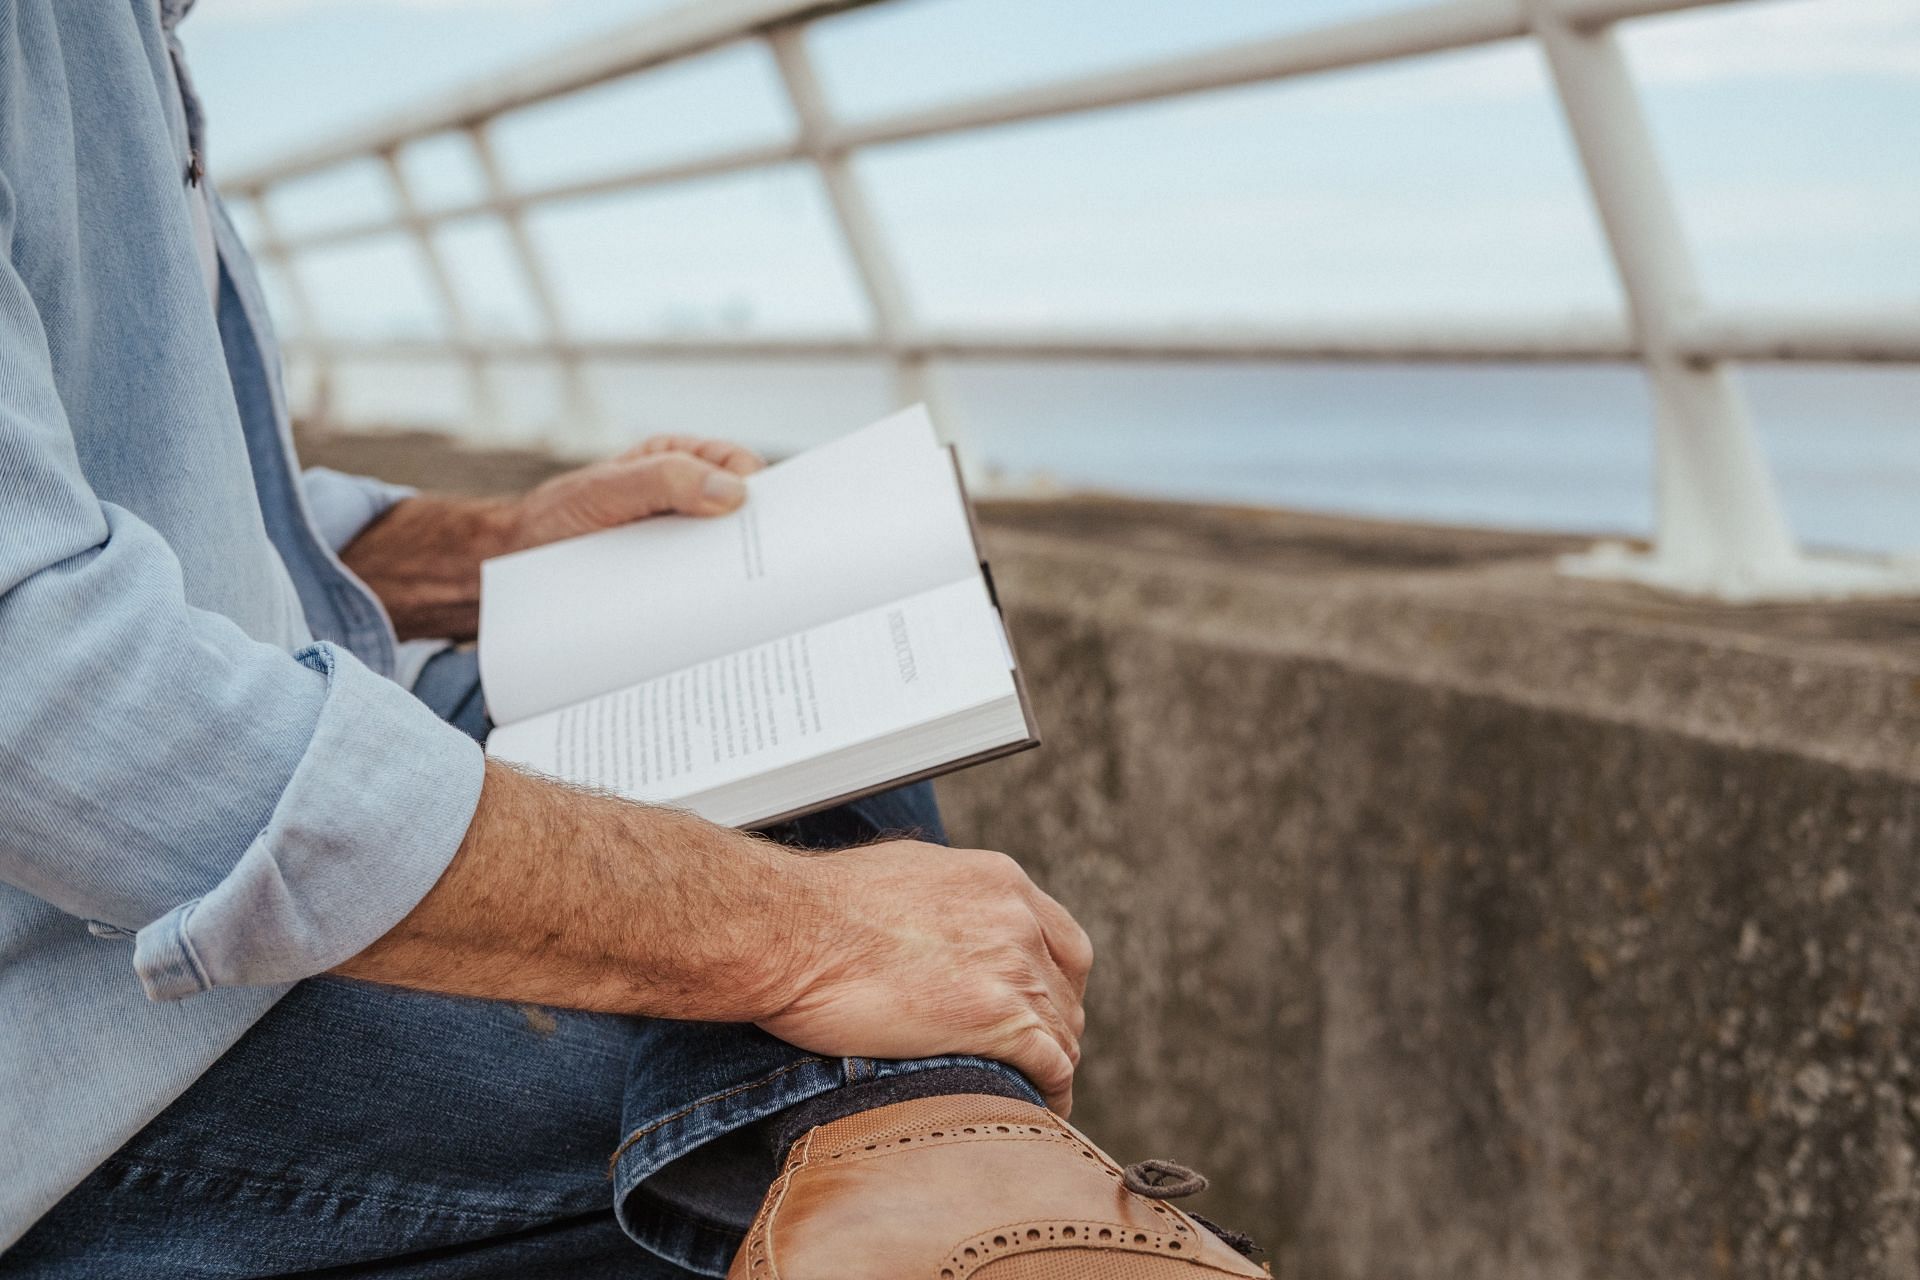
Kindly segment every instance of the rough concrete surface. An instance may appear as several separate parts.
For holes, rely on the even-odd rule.
[[[1043,749],[944,779],[941,792],[957,839],[1012,851],[1085,922],[1099,949],[1075,1119],[1123,1159],[1171,1155],[1214,1175],[1200,1211],[1262,1238],[1280,1276],[1347,1278],[1914,1277],[1920,1274],[1920,1067],[1920,603],[1726,610],[1555,577],[1550,558],[1567,540],[1086,498],[987,506],[990,553],[1046,739]],[[416,483],[452,475],[440,462],[415,463]]]
[[[1100,949],[1077,1118],[1125,1158],[1169,1154],[1215,1174],[1208,1213],[1268,1240],[1280,1274],[1320,1277],[1911,1277],[1919,1274],[1914,1037],[1919,1028],[1920,604],[1720,611],[1553,576],[1549,540],[1250,512],[1090,500],[995,508],[989,549],[1047,739],[1044,749],[947,779],[942,794],[959,837],[1012,851],[1083,918]]]

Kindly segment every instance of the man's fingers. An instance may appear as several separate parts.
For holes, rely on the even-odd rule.
[[[1052,1036],[1039,1027],[1033,1027],[1004,1060],[1023,1074],[1045,1098],[1050,1109],[1064,1118],[1071,1111],[1074,1064]]]
[[[1061,994],[1056,990],[1043,995],[1026,997],[1029,1017],[1023,1020],[1030,1026],[1037,1026],[1038,1031],[1046,1036],[1066,1059],[1069,1069],[1077,1068],[1080,1058],[1079,1036],[1070,1029],[1069,1005],[1059,1003]]]
[[[1084,1030],[1085,1022],[1080,992],[1072,986],[1068,977],[1050,961],[1043,961],[1040,975],[1045,987],[1045,997],[1037,1010],[1076,1068],[1080,1059],[1080,1040]]]
[[[766,461],[752,450],[729,441],[673,434],[651,437],[621,457],[632,458],[670,452],[685,453],[702,459],[738,475],[751,474],[766,467]]]
[[[667,513],[707,516],[723,514],[739,507],[747,494],[739,476],[703,459],[685,453],[667,452],[636,458],[607,468],[603,483],[612,524]]]
[[[1029,881],[1029,896],[1034,912],[1042,927],[1050,954],[1071,985],[1076,997],[1083,997],[1094,958],[1092,943],[1080,925],[1065,908]]]
[[[703,442],[703,438],[688,435],[672,434],[662,434],[649,437],[620,455],[622,460],[669,452],[694,453],[699,445]]]
[[[1092,942],[1070,913],[1035,884],[1016,860],[1006,854],[985,850],[967,852],[983,856],[992,867],[998,868],[1001,888],[1017,891],[1041,926],[1049,955],[1070,983],[1076,996],[1083,995],[1094,957]]]
[[[765,468],[767,462],[756,453],[742,446],[721,440],[705,440],[690,452],[738,475],[747,475]]]
[[[745,487],[738,476],[705,460],[684,453],[670,452],[643,460],[637,465],[647,471],[655,492],[655,513],[670,512],[692,515],[719,515],[738,508],[746,497]]]

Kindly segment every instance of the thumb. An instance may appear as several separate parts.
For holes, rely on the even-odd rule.
[[[602,495],[617,523],[671,512],[704,517],[723,514],[738,508],[746,498],[746,489],[740,477],[725,468],[686,453],[673,452],[644,456],[607,467]]]

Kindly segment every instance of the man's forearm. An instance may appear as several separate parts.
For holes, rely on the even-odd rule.
[[[807,856],[685,814],[578,790],[490,762],[480,804],[460,848],[435,887],[387,935],[334,970],[341,975],[433,992],[688,1020],[750,1021],[800,1047],[822,1055],[903,1058],[969,1053],[1000,1059],[1022,1070],[1063,1113],[1070,1104],[1091,948],[1074,920],[1002,854],[897,841]]]
[[[792,935],[817,908],[802,858],[780,847],[682,813],[577,790],[490,762],[480,804],[456,857],[435,887],[395,929],[335,971],[346,976],[443,993],[665,1017],[743,1021],[768,1016],[790,998],[792,959],[805,950]]]
[[[475,637],[478,627],[481,560],[513,549],[518,505],[514,499],[464,499],[422,495],[402,500],[360,533],[346,548],[342,558],[386,606],[400,638],[435,637],[464,640]]]

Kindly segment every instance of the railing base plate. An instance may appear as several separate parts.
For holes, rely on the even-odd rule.
[[[1630,582],[1674,594],[1737,604],[1754,604],[1832,600],[1920,597],[1920,557],[1882,557],[1803,553],[1785,561],[1756,564],[1682,562],[1676,558],[1614,542],[1602,542],[1585,552],[1560,557],[1557,568],[1565,575],[1596,580]]]

